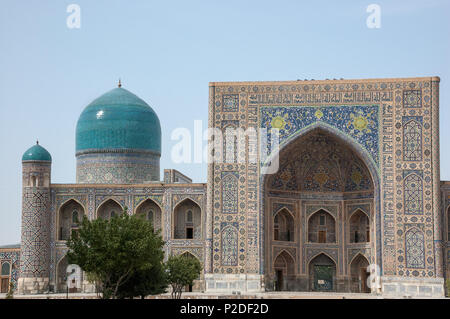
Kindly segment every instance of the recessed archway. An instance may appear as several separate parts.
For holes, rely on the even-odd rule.
[[[295,232],[294,231],[294,218],[290,212],[285,208],[283,208],[274,215],[273,222],[273,239],[276,241],[294,241]]]
[[[290,280],[295,274],[295,262],[291,255],[284,250],[278,254],[274,261],[273,267],[275,274],[274,279],[275,277],[275,290],[278,291],[289,290]]]
[[[58,223],[57,232],[57,236],[58,240],[68,240],[72,234],[76,232],[82,219],[85,214],[84,208],[81,203],[74,199],[70,199],[63,204],[60,208],[58,214],[57,225]]]
[[[309,271],[310,285],[309,287],[311,291],[318,291],[331,292],[337,290],[336,283],[336,265],[333,259],[324,253],[321,253],[312,259],[309,264]]]
[[[123,213],[123,207],[116,201],[112,199],[109,199],[105,201],[98,207],[97,212],[97,218],[101,218],[109,220],[110,219],[115,216],[117,216]]]
[[[297,135],[284,144],[278,154],[279,167],[277,173],[262,175],[264,218],[264,268],[268,283],[275,278],[274,262],[277,257],[272,253],[278,249],[283,249],[281,241],[276,239],[276,233],[282,224],[279,220],[275,220],[274,207],[282,207],[286,202],[295,210],[294,229],[296,240],[291,244],[299,258],[295,260],[295,268],[299,270],[290,280],[288,286],[295,290],[322,290],[324,286],[314,286],[314,279],[317,273],[312,269],[326,269],[311,264],[304,258],[308,251],[325,251],[333,262],[323,266],[330,266],[333,280],[338,276],[344,279],[351,278],[345,267],[339,267],[349,253],[349,243],[363,243],[370,242],[371,226],[373,220],[373,232],[376,232],[379,219],[379,208],[376,199],[379,194],[378,173],[373,161],[361,145],[331,127],[316,127]],[[369,217],[365,211],[349,213],[348,209],[358,205],[374,211],[374,218]],[[350,291],[348,286],[345,282],[337,285],[332,280],[329,291]],[[381,256],[374,256],[375,262],[380,261]],[[348,232],[357,233],[352,239]],[[380,239],[376,237],[378,246]],[[353,229],[356,224],[359,229]],[[350,221],[354,224],[350,228]]]
[[[178,203],[174,210],[173,215],[173,239],[202,239],[201,218],[201,209],[199,205],[191,199],[187,198],[182,201]]]
[[[336,222],[333,216],[324,209],[320,209],[312,215],[310,217],[308,220],[308,242],[313,243],[336,243]]]
[[[367,280],[369,278],[370,274],[368,270],[369,263],[366,257],[359,253],[356,257],[354,257],[350,265],[351,282],[350,285],[351,292],[362,293],[369,293],[370,291]]]
[[[370,242],[370,219],[368,215],[360,209],[358,209],[350,215],[349,224],[349,235],[350,243],[366,243]]]
[[[162,212],[160,207],[156,202],[151,199],[147,199],[141,203],[136,207],[135,212],[136,215],[141,217],[151,222],[153,226],[155,231],[162,229]]]

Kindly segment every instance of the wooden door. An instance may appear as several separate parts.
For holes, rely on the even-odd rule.
[[[9,287],[9,278],[2,278],[1,281],[1,293],[8,293]]]
[[[283,271],[281,270],[276,270],[276,291],[281,291],[283,287]]]
[[[361,284],[360,282],[361,291],[362,293],[366,293],[370,292],[370,290],[367,284],[368,273],[365,267],[364,267],[360,269],[360,276]]]

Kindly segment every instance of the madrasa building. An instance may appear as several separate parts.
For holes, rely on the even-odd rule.
[[[208,162],[207,183],[193,183],[190,178],[173,169],[166,169],[160,179],[161,127],[157,114],[146,102],[120,86],[102,95],[86,107],[79,118],[76,130],[76,184],[53,184],[51,178],[51,154],[39,143],[28,149],[22,157],[22,180],[23,190],[21,244],[2,247],[0,251],[1,273],[1,291],[6,292],[11,281],[19,294],[34,294],[66,291],[67,250],[66,241],[77,229],[80,218],[110,218],[128,208],[128,214],[140,214],[152,221],[155,228],[161,230],[166,256],[183,254],[200,259],[204,271],[191,290],[227,294],[237,291],[248,293],[278,290],[289,291],[362,292],[396,296],[442,297],[445,293],[444,284],[450,270],[450,182],[440,181],[439,146],[439,77],[419,78],[266,82],[214,82],[209,85],[209,127],[224,132],[229,129],[276,129],[279,147],[273,152],[246,137],[243,143],[223,143],[223,152],[232,152],[231,160]],[[93,292],[93,285],[83,278],[78,291]],[[263,168],[277,157],[278,170],[268,173]],[[257,160],[250,160],[249,147],[255,148]]]

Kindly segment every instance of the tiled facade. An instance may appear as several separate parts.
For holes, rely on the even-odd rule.
[[[159,156],[129,159],[106,152],[89,158],[78,155],[77,184],[50,184],[50,166],[39,163],[24,163],[24,191],[22,240],[19,292],[44,291],[49,288],[59,290],[66,248],[59,236],[64,205],[69,202],[91,219],[95,219],[105,203],[127,208],[130,215],[139,211],[146,200],[159,213],[154,218],[163,235],[166,255],[190,253],[202,262],[204,270],[196,289],[214,292],[281,290],[320,290],[345,291],[362,290],[358,272],[369,264],[379,265],[381,285],[377,291],[389,295],[442,296],[444,292],[444,278],[450,273],[449,216],[450,186],[439,178],[439,77],[422,78],[273,82],[241,82],[211,83],[209,89],[209,126],[225,132],[228,128],[279,129],[280,151],[276,155],[270,152],[273,141],[269,134],[268,149],[255,145],[224,142],[220,144],[227,153],[225,162],[208,164],[208,184],[195,184],[186,176],[174,170],[164,170],[164,182],[159,182]],[[187,235],[179,211],[189,210],[186,205],[192,206],[192,239],[176,239]],[[264,166],[278,154],[280,167],[275,174],[264,174]],[[256,147],[258,160],[251,161],[245,152],[247,147]],[[29,186],[33,175],[39,180],[37,186]],[[320,274],[326,280],[316,280]],[[243,154],[244,161],[236,160]]]
[[[228,287],[226,282],[241,281],[239,274],[253,274],[252,280],[247,277],[244,282],[248,289],[268,289],[277,269],[278,255],[288,265],[288,254],[294,263],[293,271],[283,270],[284,275],[299,283],[296,287],[300,289],[313,289],[307,282],[308,272],[312,259],[325,254],[335,265],[336,276],[334,289],[346,289],[353,257],[359,254],[380,266],[383,293],[401,294],[407,289],[413,294],[443,295],[444,271],[448,264],[443,255],[444,240],[441,234],[448,228],[442,223],[441,195],[439,173],[439,78],[428,78],[274,82],[235,82],[210,84],[209,127],[223,129],[229,123],[244,130],[251,128],[278,128],[280,136],[280,169],[274,177],[266,178],[262,173],[262,166],[246,159],[243,163],[226,162],[210,164],[208,168],[208,209],[213,212],[212,240],[214,248],[212,270],[207,282],[211,289],[219,291]],[[311,175],[299,175],[302,167],[317,159],[312,148],[302,148],[311,155],[301,162],[301,152],[294,152],[288,148],[317,133],[326,135],[349,148],[359,160],[354,161],[344,179],[339,182],[338,170],[332,170],[332,160],[303,170]],[[317,212],[320,208],[335,214],[338,240],[332,244],[313,244],[306,240],[308,211]],[[272,218],[284,206],[295,216],[295,242],[272,242]],[[349,244],[348,216],[358,207],[370,216],[370,244]],[[227,171],[236,175],[239,194],[236,198],[229,193],[223,194],[224,184],[223,176]],[[226,245],[239,246],[239,260],[237,264],[224,263],[223,253],[231,249]],[[235,225],[239,237],[232,241],[223,235],[224,225]],[[234,204],[239,210],[234,214],[227,213]],[[266,150],[258,149],[259,156]],[[269,159],[275,155],[268,152]]]

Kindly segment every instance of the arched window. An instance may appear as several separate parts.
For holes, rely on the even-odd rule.
[[[279,240],[279,230],[280,232],[279,225],[279,217],[277,213],[274,218],[274,240]]]
[[[353,213],[350,219],[349,227],[350,231],[350,235],[349,237],[351,243],[355,243],[370,242],[370,226],[368,217],[362,210],[358,209],[357,211]]]
[[[202,237],[201,226],[201,210],[198,204],[190,199],[186,199],[176,205],[173,215],[174,217],[173,229],[173,233],[174,239],[199,239]]]
[[[75,209],[72,213],[72,223],[74,224],[78,224],[79,222],[79,218],[77,209],[76,211]]]
[[[188,210],[186,213],[186,222],[188,223],[192,223],[193,221],[193,214],[191,210]]]
[[[162,213],[160,208],[156,202],[150,198],[148,198],[142,202],[136,207],[135,214],[148,221],[153,225],[153,229],[156,231],[161,229],[162,225]]]
[[[153,210],[149,210],[147,214],[147,220],[153,223],[154,218],[154,214]]]
[[[112,218],[116,216],[116,214],[114,210],[113,209],[110,213],[110,218]]]
[[[294,241],[294,220],[292,216],[287,209],[284,208],[275,214],[274,219],[274,240],[287,241]]]
[[[405,210],[405,214],[423,214],[423,191],[422,178],[416,174],[410,174],[405,178],[404,183],[404,196]]]
[[[76,200],[72,199],[62,205],[59,210],[58,217],[58,240],[68,240],[71,235],[78,230],[79,223],[81,219],[84,214],[84,210],[82,206]]]
[[[1,271],[1,275],[4,276],[8,276],[10,275],[11,267],[9,262],[5,262],[3,263],[2,264]]]
[[[36,176],[31,176],[30,183],[31,181],[31,185],[29,186],[36,187],[37,185],[37,180]]]
[[[406,257],[406,266],[409,268],[425,268],[425,263],[424,240],[424,236],[422,232],[418,229],[412,227],[405,235]]]

